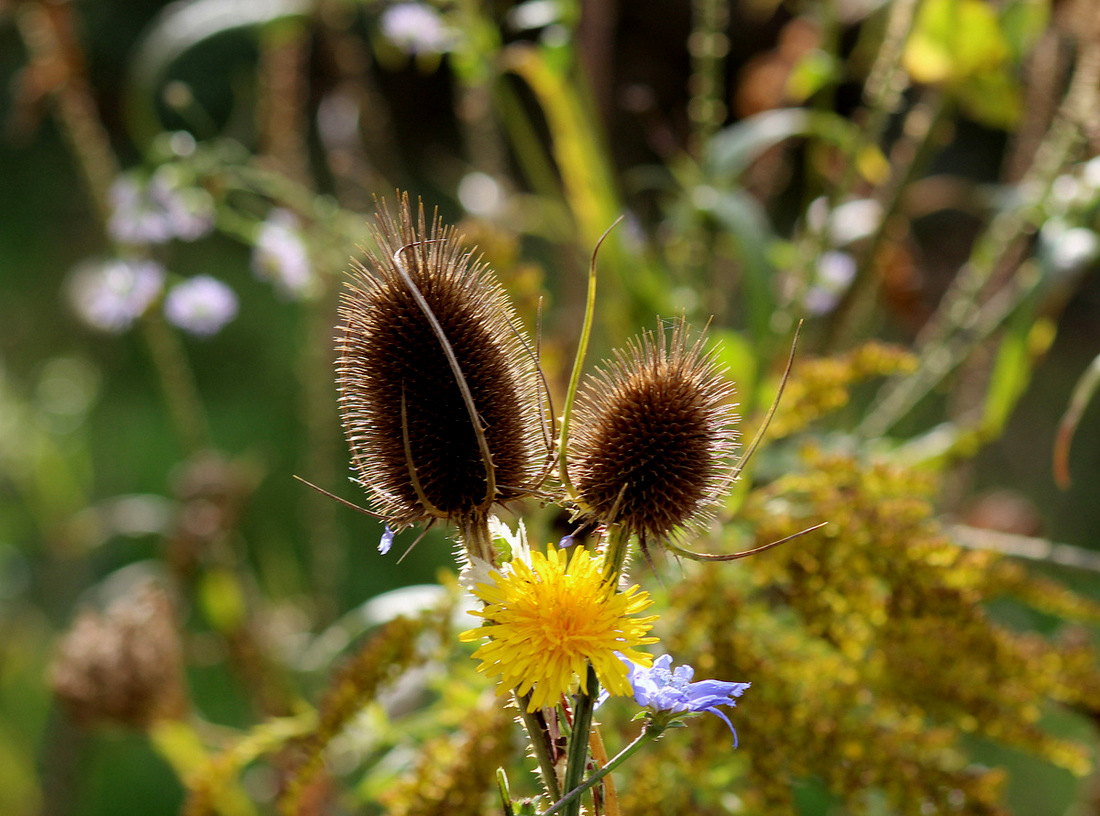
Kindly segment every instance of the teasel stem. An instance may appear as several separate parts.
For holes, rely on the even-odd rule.
[[[605,231],[596,243],[591,256],[585,314],[576,356],[570,378],[563,410],[559,442],[560,470],[560,479],[569,498],[576,498],[576,491],[569,477],[567,462],[567,450],[569,426],[573,408],[594,321],[597,278],[596,261],[600,247],[611,232],[626,216],[619,216]]]
[[[492,565],[496,565],[496,555],[488,525],[488,515],[484,513],[478,513],[463,521],[461,532],[461,539],[467,555],[479,558]]]
[[[543,783],[550,798],[556,801],[561,798],[562,794],[555,767],[549,733],[538,716],[538,712],[528,711],[529,695],[521,695],[514,693],[514,699],[522,721],[528,734],[529,741],[538,763]]]
[[[592,726],[590,734],[590,750],[594,764],[601,769],[610,764],[610,762],[598,723]],[[606,775],[606,781],[602,784],[603,805],[606,816],[620,816],[619,801],[616,788],[611,777]],[[591,778],[593,783],[603,777]]]
[[[578,693],[574,707],[573,724],[568,746],[566,770],[564,786],[567,791],[572,791],[581,785],[587,763],[589,736],[591,729],[594,709],[599,690],[598,680],[594,668],[589,664],[587,668],[587,692]],[[579,794],[566,803],[562,812],[567,816],[579,816],[581,803]]]

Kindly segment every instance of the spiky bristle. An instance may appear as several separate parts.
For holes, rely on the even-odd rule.
[[[373,233],[378,251],[367,253],[366,264],[357,266],[341,299],[337,367],[342,421],[351,450],[356,479],[368,492],[376,509],[396,529],[435,517],[456,522],[463,528],[474,517],[484,516],[493,503],[516,499],[534,489],[539,467],[540,410],[536,363],[525,349],[516,317],[502,288],[436,215],[428,226],[422,204],[415,219],[407,197],[402,195],[397,219],[381,204]]]
[[[687,342],[688,327],[682,319],[675,323],[670,338],[662,327],[633,340],[596,374],[588,378],[579,396],[569,470],[583,511],[604,523],[616,523],[645,540],[663,539],[707,518],[728,473],[729,459],[736,445],[736,435],[730,426],[736,417],[728,401],[733,387],[720,376],[711,357],[704,353],[701,338],[691,347]]]

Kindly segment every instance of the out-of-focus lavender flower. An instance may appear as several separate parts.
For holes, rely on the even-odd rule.
[[[265,222],[261,225],[252,255],[252,268],[257,277],[272,282],[280,293],[289,298],[297,299],[307,295],[313,287],[314,278],[298,220],[292,212],[279,208],[272,210]]]
[[[817,260],[815,276],[805,296],[804,305],[811,314],[821,315],[829,312],[835,308],[841,296],[855,276],[856,262],[850,254],[839,251],[825,251]]]
[[[448,52],[454,44],[454,32],[446,26],[440,14],[432,7],[420,2],[402,2],[387,7],[380,16],[379,24],[382,34],[402,51],[412,56],[423,54],[438,54]]]
[[[622,658],[628,669],[628,678],[634,691],[635,702],[648,709],[654,721],[666,726],[686,715],[709,712],[721,718],[729,727],[734,737],[734,747],[737,747],[737,735],[731,721],[717,706],[736,706],[735,698],[740,697],[752,684],[711,680],[692,682],[694,668],[686,664],[671,670],[672,657],[666,654],[654,659],[651,668],[646,668]]]
[[[169,322],[181,329],[200,337],[206,337],[215,334],[236,316],[238,309],[238,299],[233,290],[226,284],[208,275],[198,275],[176,285],[166,295],[164,303],[164,313]]]
[[[110,194],[112,211],[109,220],[108,229],[112,237],[121,242],[135,244],[160,244],[175,238],[190,241],[203,237],[212,230],[214,223],[214,205],[209,193],[200,188],[182,184],[173,168],[163,167],[145,182],[133,173],[121,175],[112,187]]]
[[[166,272],[156,261],[112,259],[104,262],[83,265],[75,271],[69,282],[70,300],[78,316],[91,327],[111,333],[121,333],[131,326],[160,294],[163,288]]]

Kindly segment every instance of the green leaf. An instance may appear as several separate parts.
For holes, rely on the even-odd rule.
[[[903,55],[903,65],[915,81],[929,83],[956,81],[1003,65],[1011,55],[993,6],[983,0],[926,0],[922,4]]]
[[[795,137],[813,138],[850,153],[859,140],[859,128],[852,122],[831,111],[814,111],[798,108],[789,108],[769,111],[749,117],[717,133],[707,146],[704,161],[706,176],[714,186],[728,187],[765,151],[787,139]]]
[[[1001,16],[1001,24],[1005,39],[1014,59],[1018,60],[1026,56],[1050,23],[1050,0],[1011,0],[1005,7]]]
[[[787,92],[790,98],[798,102],[803,102],[822,88],[838,79],[840,75],[840,63],[834,55],[819,49],[813,49],[805,54],[795,65],[787,80]]]

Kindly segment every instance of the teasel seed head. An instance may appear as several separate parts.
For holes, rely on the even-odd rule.
[[[49,681],[54,692],[77,722],[85,725],[112,723],[142,730],[163,719],[182,719],[189,706],[183,671],[183,652],[174,605],[166,590],[151,581],[115,600],[104,613],[88,609],[82,612],[62,639],[50,670]]]
[[[341,298],[337,368],[342,422],[351,451],[355,479],[368,493],[375,511],[394,529],[439,520],[454,522],[464,537],[474,528],[483,529],[491,505],[525,497],[537,488],[546,445],[537,365],[504,290],[450,229],[435,215],[429,225],[421,203],[414,217],[407,195],[401,195],[396,218],[381,202],[373,233],[377,250],[367,253],[365,264],[357,265]]]
[[[603,523],[619,525],[625,531],[638,536],[644,549],[646,542],[671,538],[708,520],[730,480],[731,458],[738,438],[731,424],[737,419],[729,400],[734,390],[717,369],[712,356],[704,352],[702,336],[688,346],[688,326],[682,318],[674,323],[670,335],[663,326],[630,341],[625,350],[615,352],[615,358],[587,379],[579,395],[568,468],[583,513]]]

